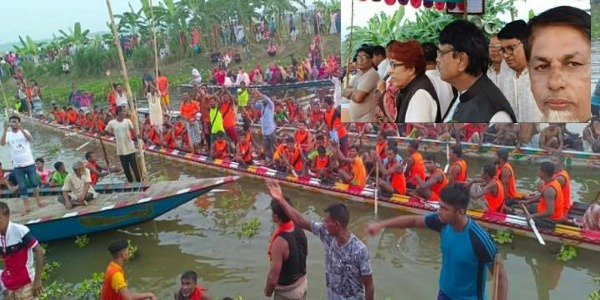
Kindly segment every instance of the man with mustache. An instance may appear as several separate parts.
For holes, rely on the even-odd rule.
[[[591,17],[589,13],[577,8],[566,6],[561,6],[549,10],[530,20],[526,29],[524,43],[525,55],[527,59],[531,84],[531,90],[538,106],[544,116],[543,120],[550,122],[587,122],[591,115],[591,94],[589,89],[591,81]]]

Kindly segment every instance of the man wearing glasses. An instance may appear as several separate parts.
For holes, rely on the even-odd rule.
[[[488,67],[488,43],[481,30],[472,23],[464,20],[459,20],[451,23],[442,30],[439,36],[440,48],[436,62],[440,73],[440,78],[455,87],[460,94],[451,101],[450,108],[444,118],[444,122],[474,122],[478,123],[501,122],[517,122],[514,112],[506,98],[493,82],[486,75]]]
[[[376,118],[377,99],[372,95],[375,93],[377,84],[380,78],[373,66],[373,53],[371,47],[367,46],[363,46],[357,50],[356,63],[359,70],[357,74],[344,90],[342,95],[351,101],[349,109],[351,122],[374,122]]]
[[[501,47],[498,51],[506,61],[510,69],[504,74],[500,78],[498,86],[505,96],[511,105],[516,115],[518,122],[540,122],[542,118],[542,113],[538,108],[531,92],[530,83],[529,72],[523,46],[524,35],[527,24],[522,20],[518,20],[506,24],[502,30],[498,33],[498,37]]]
[[[590,91],[591,77],[591,17],[589,13],[577,8],[566,6],[561,6],[549,10],[530,20],[526,29],[524,43],[525,54],[530,72],[531,89],[534,98],[543,115],[543,121],[554,122],[587,122],[591,115],[591,95]]]
[[[493,34],[491,38],[490,37],[490,42],[488,46],[489,50],[489,59],[491,64],[488,69],[487,75],[498,87],[499,83],[500,75],[507,72],[508,67],[505,62],[503,57],[500,52],[501,45],[497,34]]]

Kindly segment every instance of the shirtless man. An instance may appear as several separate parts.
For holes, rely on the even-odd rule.
[[[383,163],[379,156],[373,152],[371,153],[374,160],[379,164],[379,168],[383,177],[379,178],[378,185],[381,192],[392,194],[393,193],[397,193],[402,195],[406,195],[406,179],[402,169],[402,161],[397,159],[397,148],[391,147],[386,149],[386,153],[387,159],[385,163]]]
[[[338,161],[346,163],[350,165],[349,170],[341,169],[339,171],[339,177],[342,182],[362,187],[366,185],[367,178],[366,171],[364,164],[360,156],[358,146],[351,146],[348,152],[349,156],[347,157],[345,156],[337,143],[332,142]]]
[[[436,201],[440,201],[440,192],[449,182],[446,176],[443,171],[437,166],[434,154],[427,154],[424,160],[425,166],[429,175],[426,181],[420,178],[421,177],[416,177],[418,184],[416,188],[417,195],[423,198],[430,200]]]
[[[496,137],[492,143],[502,145],[509,146],[520,146],[519,141],[520,128],[520,124],[512,123],[503,123],[496,125],[498,130],[495,136]]]
[[[550,123],[550,125],[541,131],[540,136],[539,146],[541,149],[552,150],[562,149],[564,146],[563,137],[563,133],[560,127],[555,123]]]
[[[600,153],[600,118],[594,117],[589,125],[584,128],[583,133],[583,138],[585,146],[586,151],[591,151],[596,153]]]

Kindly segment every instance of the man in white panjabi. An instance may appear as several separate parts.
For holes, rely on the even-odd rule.
[[[342,96],[350,100],[349,111],[351,122],[375,122],[377,111],[377,99],[372,95],[375,93],[377,84],[379,80],[379,76],[373,67],[372,52],[371,48],[367,46],[357,49],[356,61],[358,70],[356,75],[343,91]]]
[[[488,78],[494,82],[499,88],[500,76],[505,74],[510,73],[511,70],[502,56],[499,51],[502,46],[501,45],[496,33],[490,38],[490,42],[488,46],[489,50],[490,65],[489,65],[487,73]]]
[[[543,116],[536,103],[531,92],[531,88],[529,73],[523,45],[524,36],[527,25],[522,19],[508,23],[498,34],[501,47],[499,51],[510,68],[505,75],[500,76],[498,86],[508,100],[514,111],[518,122],[540,122]]]
[[[390,64],[389,65],[389,60],[386,55],[386,50],[383,46],[377,45],[372,47],[373,53],[373,65],[378,67],[377,68],[377,72],[380,78],[381,79],[382,79],[387,75]]]

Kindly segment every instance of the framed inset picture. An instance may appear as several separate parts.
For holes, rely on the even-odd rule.
[[[467,14],[484,14],[485,12],[485,0],[465,0],[466,3],[467,1]],[[448,2],[446,12],[452,14],[464,14],[464,4],[462,3],[457,4],[452,8],[448,8]]]

